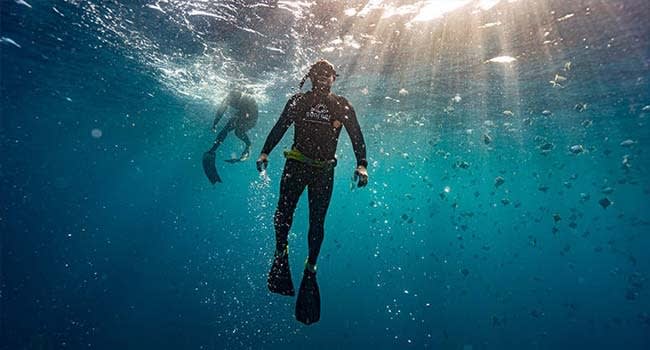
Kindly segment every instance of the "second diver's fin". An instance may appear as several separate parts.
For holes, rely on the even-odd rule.
[[[300,287],[295,309],[295,316],[297,320],[307,325],[308,325],[318,322],[320,318],[320,299],[319,288],[316,279],[316,273],[306,268],[303,277]]]
[[[274,257],[274,261],[268,276],[267,284],[270,292],[288,296],[294,296],[295,294],[294,287],[292,282],[288,259],[288,255],[285,250],[285,253]]]
[[[211,152],[205,152],[203,156],[202,165],[203,163],[203,169],[210,182],[214,184],[217,182],[221,182],[221,178],[218,174],[215,163],[215,153]]]

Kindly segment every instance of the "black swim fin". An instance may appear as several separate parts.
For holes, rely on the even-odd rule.
[[[205,174],[208,178],[211,183],[214,184],[217,182],[221,182],[221,179],[217,172],[215,161],[215,153],[211,152],[205,152],[203,156],[203,162],[202,160],[203,168]]]
[[[295,316],[297,320],[307,325],[308,325],[318,322],[320,318],[320,297],[319,288],[316,279],[316,273],[305,269],[296,304],[295,312]]]
[[[273,264],[269,273],[267,283],[269,291],[282,295],[289,296],[294,296],[295,294],[294,288],[291,277],[288,258],[288,254],[285,253],[279,256],[275,255]]]

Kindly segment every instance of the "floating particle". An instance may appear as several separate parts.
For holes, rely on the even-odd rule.
[[[625,147],[629,147],[633,146],[636,142],[630,139],[629,139],[622,141],[620,144],[620,146]]]
[[[580,193],[581,201],[586,201],[590,199],[590,195],[586,193]]]
[[[609,206],[613,204],[613,202],[606,197],[603,198],[599,200],[599,204],[605,209]]]
[[[559,222],[560,220],[561,222],[561,216],[559,214],[555,213],[554,215],[553,213],[553,218],[555,223]]]
[[[508,205],[510,204],[510,200],[507,198],[503,198],[502,200],[501,198],[501,203],[504,205]]]
[[[462,99],[460,95],[458,94],[456,94],[452,99],[453,102],[457,103],[461,102]]]
[[[496,21],[498,22],[493,22],[485,23],[485,24],[478,27],[478,28],[483,29],[484,29],[496,26],[502,25],[502,22],[500,21]]]
[[[577,103],[574,107],[575,110],[579,112],[582,112],[586,110],[587,108],[587,104],[585,103]]]
[[[567,80],[567,78],[558,74],[556,74],[554,78],[554,81],[559,82],[563,82]]]
[[[16,3],[20,5],[23,5],[29,8],[33,8],[32,7],[30,4],[23,0],[15,0]]]
[[[405,96],[409,94],[408,90],[407,90],[403,88],[401,88],[398,93],[400,94],[398,95]]]
[[[509,110],[506,110],[501,113],[505,116],[511,117],[515,115],[514,114],[513,112]]]
[[[484,144],[488,145],[492,142],[492,138],[487,134],[483,134],[483,140]]]
[[[579,154],[584,152],[584,150],[585,150],[583,145],[581,145],[577,144],[579,145],[574,145],[570,147],[570,149],[571,153],[575,154]]]
[[[91,136],[94,138],[101,138],[103,134],[102,130],[97,128],[95,128],[91,130]]]
[[[505,181],[503,177],[499,176],[498,175],[495,179],[495,183],[494,186],[497,187],[501,186]]]
[[[624,169],[628,169],[632,166],[631,165],[629,161],[629,155],[624,155],[621,163],[621,167]]]
[[[553,150],[555,146],[551,143],[550,142],[546,142],[539,147],[541,151],[542,154],[546,154]]]
[[[645,112],[650,111],[650,105],[647,105],[643,107],[642,110],[643,111]]]
[[[457,168],[468,169],[470,165],[469,164],[468,162],[464,161],[457,161],[454,167]]]
[[[511,63],[517,60],[516,59],[516,58],[509,56],[497,56],[499,57],[495,57],[484,62],[487,63]]]
[[[567,61],[566,63],[565,61],[564,68],[562,68],[566,71],[570,71],[571,70],[571,66],[572,62],[571,61]]]
[[[585,120],[580,124],[584,127],[589,127],[594,123],[590,120]]]
[[[0,43],[7,43],[15,46],[16,47],[21,48],[21,45],[20,45],[12,39],[7,37],[0,37]]]
[[[605,194],[609,194],[613,193],[614,189],[611,187],[606,187],[601,190],[601,193]]]
[[[553,113],[549,110],[544,110],[540,113],[545,116],[549,116]]]

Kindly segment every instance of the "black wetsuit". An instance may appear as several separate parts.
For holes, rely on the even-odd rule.
[[[246,133],[246,132],[256,125],[258,118],[258,107],[255,99],[251,96],[241,93],[235,92],[231,92],[222,104],[217,112],[217,120],[223,115],[228,107],[230,107],[236,110],[235,114],[227,123],[217,136],[210,152],[214,152],[225,139],[228,133],[234,130],[236,136],[242,140],[246,145],[247,149],[252,145]]]
[[[294,95],[287,103],[280,118],[271,131],[261,152],[267,154],[275,147],[291,124],[295,124],[294,142],[292,147],[298,150],[305,156],[313,160],[324,161],[334,161],[337,143],[343,125],[350,136],[358,165],[367,166],[365,143],[353,108],[346,99],[331,93],[316,93],[311,91]],[[287,245],[287,238],[292,222],[294,212],[300,196],[307,186],[308,191],[309,207],[309,231],[308,235],[309,249],[309,264],[315,265],[324,235],[324,221],[332,193],[334,167],[317,167],[295,160],[287,159],[280,184],[280,195],[277,209],[274,218],[277,251],[284,251]]]

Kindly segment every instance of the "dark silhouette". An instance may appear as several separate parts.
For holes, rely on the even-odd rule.
[[[313,84],[310,92],[296,94],[289,99],[278,121],[270,132],[263,147],[257,163],[258,170],[262,171],[268,165],[268,155],[281,139],[291,124],[296,125],[292,149],[284,152],[286,160],[280,185],[280,195],[274,219],[276,239],[276,248],[273,262],[268,278],[268,287],[271,292],[293,296],[295,292],[291,278],[288,260],[288,235],[297,203],[305,188],[308,188],[309,208],[309,230],[308,234],[309,254],[307,259],[296,305],[295,315],[298,320],[306,324],[317,322],[320,317],[320,296],[316,276],[316,263],[324,236],[324,222],[332,193],[334,168],[336,164],[335,152],[342,127],[345,127],[351,139],[357,162],[355,174],[359,187],[366,186],[368,179],[365,143],[352,105],[343,97],[335,95],[330,90],[337,76],[333,66],[325,60],[319,60],[312,67],[300,84],[300,88],[308,77]]]
[[[246,132],[255,126],[258,118],[258,108],[255,99],[251,96],[234,89],[228,95],[221,104],[217,111],[211,128],[216,132],[217,125],[224,114],[229,107],[235,110],[234,114],[218,134],[211,149],[204,153],[203,158],[203,167],[206,175],[212,184],[221,181],[216,169],[215,162],[215,152],[231,131],[235,130],[235,135],[245,143],[245,149],[239,158],[225,160],[231,163],[243,161],[249,158],[251,147],[251,142]]]

